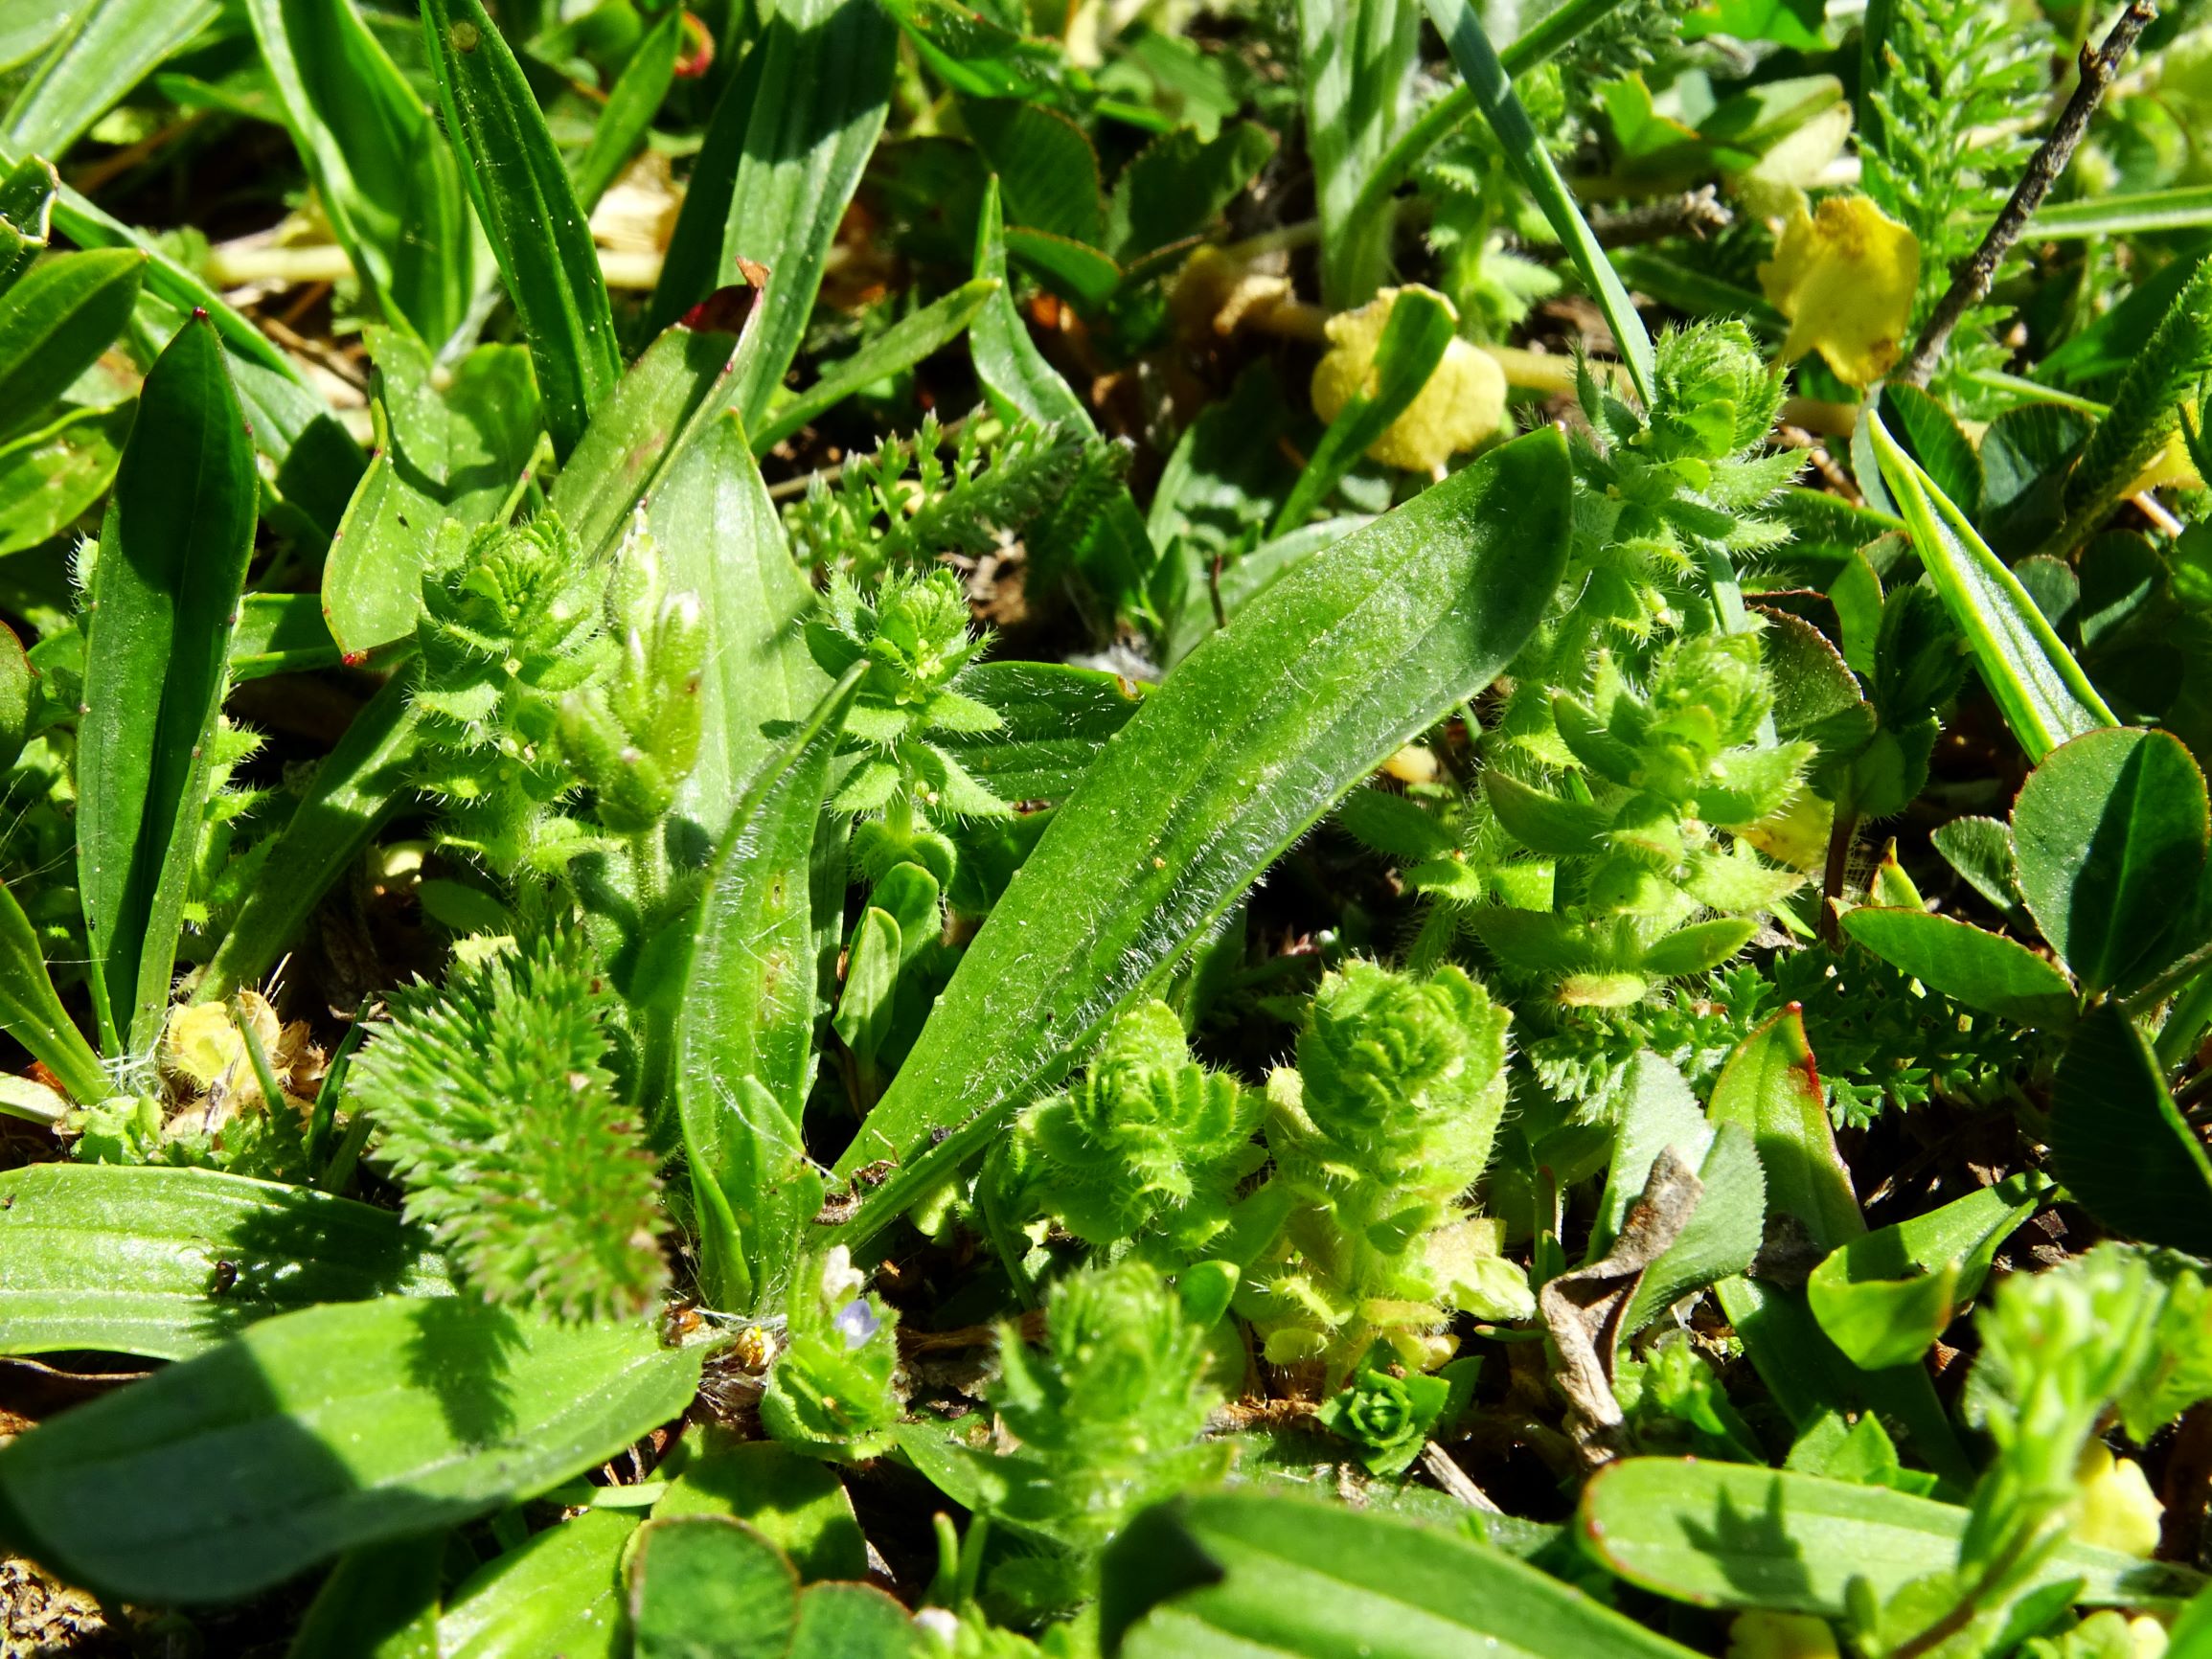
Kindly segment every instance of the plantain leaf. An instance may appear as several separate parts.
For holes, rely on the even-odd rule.
[[[2055,1170],[2075,1200],[2105,1225],[2132,1238],[2202,1254],[2212,1253],[2212,1161],[2175,1103],[2155,1053],[2129,1016],[2109,1002],[2087,1012],[2071,1037],[2055,1079],[2048,1139]]]
[[[181,330],[147,376],[104,519],[93,578],[78,758],[79,875],[92,956],[88,974],[107,1050],[149,1057],[166,1011],[185,895],[197,855],[212,735],[226,683],[226,664],[257,518],[259,485],[252,449],[216,330],[197,320]]]
[[[1955,1560],[1970,1512],[1966,1509],[1889,1489],[1794,1472],[1688,1459],[1630,1458],[1602,1468],[1585,1487],[1577,1522],[1585,1549],[1609,1570],[1637,1586],[1699,1605],[1798,1612],[1833,1619],[1845,1615],[1849,1580],[1862,1577],[1878,1603],[1910,1581]],[[2068,1542],[2037,1564],[2032,1583],[2048,1586],[2078,1579],[2074,1601],[2087,1604],[2125,1604],[2192,1594],[2202,1579],[2189,1569],[2140,1560],[2110,1550]]]
[[[707,878],[678,1005],[676,1098],[693,1186],[700,1212],[702,1289],[712,1306],[739,1312],[779,1297],[822,1196],[799,1126],[813,1066],[819,982],[810,891],[810,865],[833,751],[862,673],[856,668],[828,693],[806,722],[760,765],[740,801]]]
[[[70,386],[105,352],[128,326],[138,297],[146,258],[134,250],[103,250],[58,257],[35,267],[0,299],[0,443],[14,439],[53,419],[54,407]]]
[[[17,94],[7,111],[4,143],[16,154],[37,153],[57,160],[103,115],[161,61],[217,18],[217,7],[210,0],[91,0]]]
[[[564,1327],[533,1321],[461,1297],[384,1299],[323,1306],[264,1320],[225,1344],[51,1420],[0,1449],[0,1523],[10,1537],[71,1580],[117,1597],[169,1605],[224,1602],[267,1589],[342,1550],[470,1520],[594,1467],[686,1408],[699,1381],[700,1350],[666,1349],[648,1324]]]
[[[446,125],[459,150],[470,198],[493,250],[536,366],[546,424],[559,458],[566,459],[622,374],[608,299],[589,228],[523,71],[478,0],[422,0],[423,23]]]
[[[1141,708],[1139,685],[1114,674],[1053,664],[1010,661],[973,666],[962,675],[961,693],[997,711],[1003,723],[995,732],[946,736],[936,744],[1003,800],[1015,803],[1061,800],[1069,794],[1106,744]]]
[[[648,513],[669,591],[696,593],[708,628],[711,655],[700,685],[701,733],[697,762],[678,791],[673,811],[696,829],[708,850],[721,841],[738,796],[775,746],[762,728],[806,716],[830,684],[805,647],[800,625],[814,602],[812,590],[789,557],[784,531],[738,419],[725,413],[676,458],[653,491]]]
[[[749,430],[760,429],[802,339],[837,230],[885,120],[899,30],[873,0],[797,0],[778,11],[725,88],[705,135],[650,311],[652,328],[666,328],[720,285],[739,279],[741,259],[767,267],[767,286],[762,301],[757,353],[744,362],[730,399]]]
[[[322,1303],[355,1302],[386,1294],[437,1297],[453,1291],[444,1263],[394,1213],[308,1189],[257,1181],[206,1170],[106,1165],[41,1164],[0,1173],[0,1235],[9,1240],[0,1280],[0,1352],[21,1354],[77,1348],[178,1360],[213,1348],[262,1317]]]
[[[1869,412],[1865,425],[1882,475],[1897,501],[1924,567],[1970,647],[1985,685],[2032,762],[2067,739],[2118,723],[2013,573],[1991,552],[1963,513],[1890,436],[1879,416]]]
[[[627,1659],[619,1563],[640,1525],[636,1514],[594,1508],[540,1533],[479,1569],[454,1590],[437,1625],[436,1654],[442,1659],[535,1659],[555,1652],[566,1659]]]
[[[1231,1492],[1180,1501],[1140,1514],[1106,1551],[1100,1608],[1104,1652],[1127,1659],[1557,1659],[1600,1654],[1628,1659],[1686,1659],[1691,1650],[1645,1628],[1531,1565],[1467,1536],[1391,1516],[1273,1494]]]
[[[1050,1085],[1114,1014],[1209,925],[1348,789],[1443,712],[1488,684],[1531,632],[1562,570],[1569,517],[1566,450],[1555,432],[1510,443],[1282,578],[1189,658],[1100,754],[1047,830],[972,943],[893,1085],[838,1164],[839,1174],[885,1157],[904,1166],[868,1197],[838,1236],[853,1244],[869,1238],[930,1184],[982,1149],[1015,1103]]]

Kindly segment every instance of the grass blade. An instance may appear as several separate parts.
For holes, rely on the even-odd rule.
[[[1868,430],[1881,473],[1901,510],[1916,551],[1970,648],[1987,688],[2033,762],[2063,741],[2092,730],[2119,724],[2013,573],[1994,555],[1962,513],[1891,437],[1878,415],[1868,414]]]
[[[148,1057],[161,1029],[208,782],[208,749],[227,678],[227,658],[258,515],[259,485],[252,448],[218,338],[209,324],[197,320],[182,329],[148,375],[104,520],[93,580],[77,779],[80,797],[79,872],[92,957],[88,974],[108,1051]]]
[[[1538,136],[1470,0],[1425,0],[1427,9],[1466,83],[1519,178],[1561,239],[1613,334],[1636,393],[1648,407],[1653,399],[1655,363],[1651,338],[1619,279]]]
[[[2081,200],[2042,206],[2033,220],[2032,234],[2038,239],[2084,239],[2193,230],[2212,225],[2212,187],[2189,186],[2132,193],[2093,195]]]
[[[477,0],[422,0],[424,27],[448,132],[455,140],[471,200],[493,250],[532,352],[549,430],[559,458],[565,460],[622,373],[607,294],[588,225],[527,80],[509,47]]]
[[[97,1055],[68,1014],[53,986],[36,933],[11,890],[0,885],[0,1025],[53,1074],[75,1100],[82,1103],[99,1102],[113,1091]]]

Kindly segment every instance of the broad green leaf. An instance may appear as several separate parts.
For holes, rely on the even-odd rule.
[[[1717,1131],[1707,1120],[1677,1066],[1647,1049],[1631,1057],[1622,1074],[1619,1089],[1618,1125],[1605,1183],[1583,1264],[1593,1263],[1608,1255],[1631,1207],[1647,1186],[1652,1167],[1661,1151],[1672,1148],[1685,1163],[1695,1166],[1710,1148]],[[1418,814],[1425,822],[1434,824],[1425,812]]]
[[[754,453],[763,455],[779,443],[869,385],[912,367],[956,339],[996,293],[999,285],[989,279],[975,279],[899,321],[840,362],[812,386],[776,407],[752,443]]]
[[[1751,1132],[1765,1171],[1769,1212],[1793,1216],[1827,1251],[1865,1232],[1865,1222],[1836,1143],[1824,1093],[1799,1011],[1793,1007],[1771,1017],[1748,1036],[1730,1058],[1715,1085],[1707,1112],[1713,1125],[1739,1124]]]
[[[37,266],[0,299],[0,442],[47,423],[59,398],[125,330],[136,304],[146,259],[133,250],[104,250],[59,257]]]
[[[98,1057],[67,1012],[54,988],[38,937],[11,888],[0,884],[0,1026],[49,1070],[77,1102],[89,1104],[105,1098],[115,1090]]]
[[[216,18],[218,10],[212,0],[91,0],[10,104],[5,121],[5,144],[17,154],[37,153],[58,160],[103,115],[166,57]]]
[[[319,596],[311,593],[244,595],[230,646],[229,671],[234,684],[280,673],[307,671],[340,666],[341,651],[331,634]]]
[[[710,638],[709,666],[700,683],[701,731],[697,762],[675,795],[674,814],[698,828],[706,850],[720,842],[739,793],[775,746],[762,729],[771,722],[798,720],[810,711],[831,683],[805,648],[800,624],[815,602],[812,590],[790,557],[782,525],[735,414],[716,418],[672,463],[653,489],[647,512],[668,591],[697,594]]]
[[[19,758],[30,732],[36,675],[17,636],[4,625],[0,623],[0,768],[12,768]]]
[[[642,1528],[626,1566],[635,1659],[787,1659],[798,1617],[799,1584],[794,1567],[773,1544],[741,1521],[724,1516],[696,1514],[650,1520]]]
[[[543,1531],[474,1573],[452,1593],[436,1630],[439,1659],[537,1659],[556,1652],[563,1659],[627,1659],[619,1563],[640,1524],[637,1514],[596,1508]]]
[[[551,490],[550,505],[590,556],[604,558],[631,527],[634,510],[655,480],[681,459],[684,436],[719,416],[727,406],[727,386],[740,342],[729,333],[679,323],[659,334],[626,374],[607,401],[597,410],[583,437],[562,467]],[[752,294],[740,290],[747,302],[748,332]]]
[[[1861,1235],[1830,1254],[1813,1272],[1807,1285],[1809,1307],[1830,1338],[1858,1365],[1873,1371],[1916,1360],[1951,1322],[1957,1306],[1976,1295],[2001,1241],[2039,1210],[2051,1189],[2051,1182],[2027,1172],[1970,1193],[1921,1216]]]
[[[2018,883],[2027,908],[2042,933],[2088,992],[2122,988],[2201,941],[2173,935],[2193,919],[2183,896],[2194,893],[2206,860],[2208,819],[2206,784],[2185,746],[2170,734],[2123,729],[2092,733],[2052,750],[2023,785],[2013,808],[2012,830]]]
[[[301,1619],[286,1659],[439,1659],[440,1570],[448,1540],[445,1532],[432,1532],[349,1551],[336,1562]]]
[[[149,1056],[168,1004],[185,892],[196,858],[208,774],[206,755],[225,686],[230,638],[252,548],[260,492],[253,452],[214,328],[196,321],[181,330],[148,373],[108,505],[93,577],[78,760],[80,884],[92,955],[88,975],[108,1050]]]
[[[1114,674],[1059,665],[1010,661],[973,666],[962,677],[961,692],[998,712],[1004,724],[994,732],[964,736],[948,735],[937,743],[1003,800],[1015,803],[1064,800],[1106,744],[1142,707],[1139,685]]]
[[[422,0],[424,29],[447,126],[456,143],[471,201],[493,250],[536,366],[546,423],[559,458],[566,459],[621,375],[621,361],[606,292],[590,231],[526,78],[479,0]]]
[[[1106,1551],[1101,1602],[1102,1647],[1125,1659],[1545,1659],[1602,1654],[1620,1659],[1686,1659],[1689,1651],[1502,1551],[1444,1529],[1288,1496],[1232,1492],[1179,1501],[1140,1515]]]
[[[1380,440],[1427,385],[1456,332],[1456,319],[1444,298],[1421,287],[1401,288],[1382,329],[1370,372],[1374,392],[1357,391],[1330,423],[1271,527],[1270,534],[1278,537],[1306,522],[1328,498],[1370,446]]]
[[[820,1201],[821,1185],[806,1153],[799,1124],[813,1067],[819,976],[809,874],[832,760],[861,674],[856,668],[828,693],[807,721],[761,763],[739,802],[706,880],[676,1014],[676,1099],[693,1186],[701,1208],[701,1286],[712,1307],[743,1312],[779,1298]]]
[[[878,1054],[884,1048],[890,1030],[899,966],[904,953],[900,924],[886,911],[872,905],[863,911],[851,935],[845,976],[832,1023],[836,1035],[855,1058],[864,1079],[874,1078]]]
[[[42,157],[30,157],[0,171],[0,292],[5,292],[20,280],[50,246],[54,202],[60,184],[53,165]],[[0,11],[0,34],[5,33],[5,12]]]
[[[757,352],[743,364],[730,398],[750,431],[761,427],[802,339],[835,234],[884,123],[899,31],[873,0],[794,0],[777,12],[721,95],[696,165],[650,310],[651,327],[665,329],[715,289],[739,278],[741,259],[767,267],[767,287],[759,307]]]
[[[959,103],[964,125],[999,182],[1009,223],[1101,250],[1106,240],[1106,218],[1098,155],[1075,121],[1056,109],[1021,99],[965,99]]]
[[[2090,1009],[2074,1031],[2056,1076],[2047,1137],[2055,1170],[2073,1197],[2104,1225],[2127,1236],[2204,1255],[2212,1253],[2212,1160],[2174,1102],[2156,1057],[2131,1018],[2110,1003]]]
[[[1578,1521],[1585,1547],[1613,1573],[1645,1589],[1699,1605],[1801,1612],[1834,1619],[1845,1614],[1847,1582],[1862,1576],[1878,1601],[1931,1571],[1955,1562],[1968,1510],[1894,1490],[1782,1470],[1698,1460],[1633,1458],[1610,1464],[1585,1487]],[[2128,1604],[2191,1594],[2202,1579],[2186,1568],[2144,1561],[2109,1550],[2067,1543],[2038,1567],[2032,1582],[2045,1586],[2080,1579],[2076,1601],[2087,1604]]]
[[[1005,231],[1005,244],[1009,255],[1050,289],[1070,301],[1079,312],[1094,312],[1104,307],[1123,284],[1124,272],[1111,257],[1085,242],[1026,225],[1014,224]]]
[[[831,1467],[769,1440],[718,1443],[719,1431],[704,1435],[694,1429],[683,1443],[686,1455],[652,1511],[655,1518],[714,1513],[741,1520],[789,1557],[805,1580],[863,1578],[867,1571],[867,1545],[842,1481]]]
[[[1561,240],[1616,340],[1632,386],[1648,407],[1654,397],[1655,355],[1648,331],[1534,127],[1470,0],[1425,0],[1428,13],[1447,44],[1453,60],[1517,176]]]
[[[2017,875],[2015,853],[2009,824],[1997,819],[1967,815],[1948,822],[1931,832],[1930,842],[1959,875],[2010,921],[2025,930],[2030,922]]]
[[[935,1638],[924,1638],[901,1602],[873,1583],[834,1582],[813,1584],[802,1591],[788,1659],[931,1659],[942,1648]]]
[[[1865,425],[1881,472],[1897,501],[1924,567],[1970,647],[1985,685],[2033,762],[2071,737],[2118,724],[2074,659],[2009,569],[1990,550],[1962,512],[1890,436],[1879,416],[1869,413]]]
[[[49,1420],[0,1450],[0,1516],[12,1539],[71,1580],[120,1598],[164,1604],[221,1602],[254,1595],[346,1549],[472,1519],[594,1467],[686,1408],[697,1385],[701,1351],[665,1349],[650,1324],[563,1327],[527,1319],[463,1298],[391,1298],[318,1307],[262,1321],[229,1342]]]
[[[671,87],[685,36],[684,14],[680,8],[671,11],[646,34],[630,56],[593,125],[591,139],[574,164],[572,176],[579,204],[587,215],[626,168],[645,137]]]
[[[337,528],[323,572],[323,602],[331,633],[347,655],[356,657],[413,635],[420,609],[421,583],[442,522],[449,518],[471,529],[491,522],[528,467],[538,438],[537,403],[528,355],[517,347],[481,346],[455,364],[443,388],[435,385],[431,354],[412,337],[374,328],[364,332],[376,367],[375,404],[381,441]]]
[[[2066,977],[2043,958],[2015,941],[1957,920],[1914,909],[1867,906],[1852,910],[1842,918],[1843,931],[1878,957],[1958,1002],[2031,1026],[2062,1030],[2073,1020],[2078,1001]]]
[[[252,887],[194,989],[195,1001],[219,1000],[261,978],[294,941],[309,914],[338,875],[365,850],[374,834],[411,796],[406,766],[414,752],[416,720],[410,673],[397,674],[354,717],[345,736],[322,761],[309,787],[266,856]]]
[[[893,1085],[838,1164],[840,1175],[883,1157],[903,1164],[840,1234],[857,1244],[994,1136],[1014,1105],[1051,1085],[1118,1010],[1154,979],[1345,792],[1442,713],[1486,686],[1527,638],[1561,576],[1568,531],[1568,472],[1563,441],[1544,431],[1501,447],[1284,577],[1186,660],[1092,763],[977,935]]]
[[[195,1169],[44,1163],[0,1173],[0,1236],[10,1240],[0,1276],[0,1352],[22,1353],[84,1349],[175,1360],[211,1349],[262,1317],[322,1303],[357,1302],[383,1295],[442,1296],[453,1290],[444,1263],[394,1213],[315,1191]]]

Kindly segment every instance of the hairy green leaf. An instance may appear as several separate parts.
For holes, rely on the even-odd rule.
[[[894,1084],[839,1163],[840,1174],[884,1156],[905,1164],[843,1229],[852,1242],[870,1237],[934,1177],[982,1149],[1015,1102],[1051,1084],[1118,1010],[1176,956],[1352,785],[1442,712],[1488,684],[1531,632],[1562,569],[1568,527],[1566,455],[1558,435],[1542,432],[1498,449],[1280,580],[1179,668],[1092,764],[978,935]]]
[[[217,336],[203,321],[182,329],[147,376],[107,511],[93,580],[79,753],[79,874],[93,958],[89,974],[106,1048],[118,1055],[149,1056],[164,1017],[208,782],[207,754],[225,686],[230,640],[252,546],[260,491],[252,451]]]
[[[390,1298],[318,1307],[262,1321],[229,1342],[47,1422],[0,1450],[0,1518],[11,1535],[73,1580],[130,1600],[167,1604],[220,1602],[263,1591],[344,1549],[478,1517],[595,1466],[684,1409],[698,1383],[700,1351],[666,1349],[647,1323],[565,1328],[537,1323],[461,1298]]]
[[[394,1213],[314,1191],[194,1169],[42,1163],[0,1174],[0,1236],[9,1239],[7,1272],[0,1279],[0,1352],[25,1353],[81,1348],[177,1360],[212,1348],[262,1317],[322,1303],[355,1302],[382,1295],[442,1296],[453,1289],[444,1265]]]
[[[423,25],[448,132],[458,147],[471,200],[492,248],[531,351],[549,430],[559,458],[567,458],[622,372],[606,291],[586,220],[523,72],[478,0],[422,0]]]

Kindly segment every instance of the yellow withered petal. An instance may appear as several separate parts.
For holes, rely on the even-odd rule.
[[[1773,259],[1758,267],[1765,295],[1791,323],[1782,355],[1790,362],[1816,349],[1838,376],[1856,386],[1867,386],[1886,374],[1900,358],[1918,282],[1920,254],[1914,235],[1862,194],[1829,197],[1811,215],[1800,205],[1792,211],[1777,242]]]
[[[1454,454],[1472,447],[1494,434],[1505,420],[1507,387],[1504,372],[1490,355],[1455,335],[1423,390],[1366,453],[1379,464],[1427,472],[1438,470]],[[1332,347],[1315,369],[1311,384],[1312,406],[1323,420],[1333,420],[1356,394],[1376,394],[1375,359],[1381,335],[1400,289],[1382,289],[1369,305],[1332,317],[1325,326]]]

